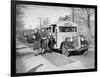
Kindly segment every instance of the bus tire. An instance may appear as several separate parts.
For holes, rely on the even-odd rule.
[[[64,43],[62,42],[60,46],[60,50],[62,50],[62,47]]]
[[[60,49],[61,47],[62,54],[68,57],[69,57],[69,52],[68,51],[65,47],[64,43],[61,43]]]

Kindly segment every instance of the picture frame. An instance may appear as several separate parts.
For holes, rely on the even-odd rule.
[[[65,73],[65,74],[69,73],[73,73],[86,72],[93,72],[95,71],[96,73],[97,69],[97,7],[96,5],[92,5],[78,4],[74,4],[60,3],[56,3],[44,2],[28,1],[18,1],[12,0],[11,3],[11,76],[27,76],[36,75],[40,75],[55,74],[60,74]],[[94,68],[77,69],[65,70],[48,71],[45,71],[41,72],[43,71],[37,72],[28,72],[28,71],[24,73],[23,72],[21,73],[22,72],[18,73],[16,71],[16,66],[19,65],[20,67],[19,63],[17,64],[16,60],[17,62],[16,55],[17,55],[16,50],[17,52],[16,46],[16,42],[17,38],[16,40],[17,34],[17,30],[16,32],[17,27],[17,23],[16,22],[18,14],[17,11],[17,6],[19,5],[26,5],[27,7],[34,6],[32,7],[37,6],[41,6],[41,8],[42,10],[42,7],[53,7],[58,8],[56,7],[63,8],[72,8],[70,7],[79,8],[87,8],[94,9],[94,22],[93,20],[94,24],[94,28],[95,26],[94,33],[94,52],[93,56],[94,54],[93,60],[94,58],[93,62],[94,60],[93,64]],[[60,12],[59,8],[56,12]],[[29,13],[28,11],[30,10],[26,9],[27,10],[25,11]],[[51,16],[54,16],[52,12]],[[25,8],[25,6],[21,6],[24,8]],[[39,14],[37,11],[37,15]],[[32,13],[28,14],[30,15]],[[39,8],[40,8],[40,7],[36,7]],[[48,13],[47,15],[49,16]],[[18,10],[20,10],[19,8]],[[54,8],[53,10],[55,10]],[[24,66],[23,64],[22,66]],[[28,66],[27,64],[26,66]]]

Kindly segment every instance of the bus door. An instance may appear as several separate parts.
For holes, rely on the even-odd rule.
[[[58,25],[54,24],[52,25],[51,26],[51,33],[53,36],[56,42],[55,46],[57,47],[57,26]]]

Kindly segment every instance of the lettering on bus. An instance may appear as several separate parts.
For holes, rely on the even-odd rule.
[[[62,32],[77,32],[77,27],[71,27],[59,26],[59,31]]]

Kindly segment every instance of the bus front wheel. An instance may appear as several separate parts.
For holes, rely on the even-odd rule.
[[[69,53],[67,49],[66,50],[65,46],[63,42],[61,45],[61,48],[62,54],[68,57],[69,57]]]

